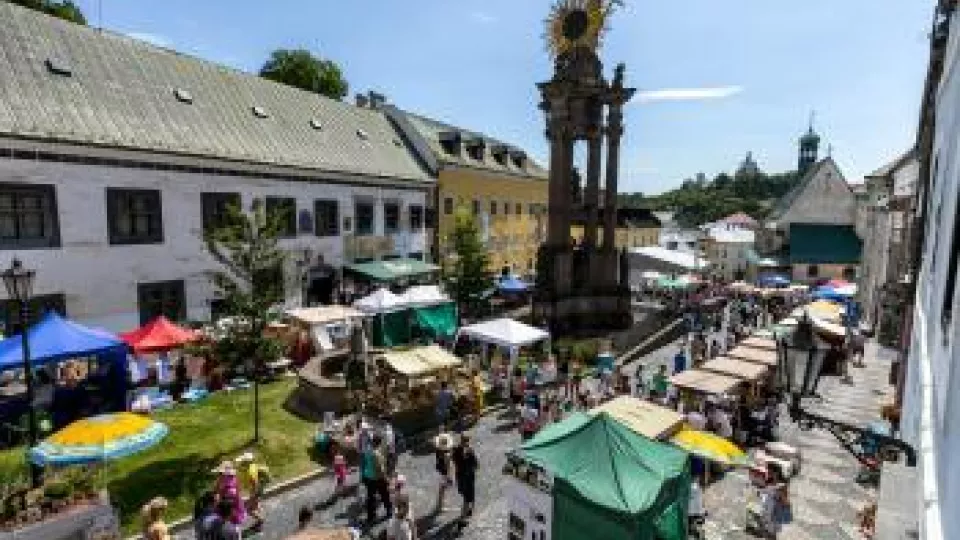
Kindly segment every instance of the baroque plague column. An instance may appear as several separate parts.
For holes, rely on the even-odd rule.
[[[636,90],[624,87],[624,65],[617,65],[612,82],[606,81],[597,51],[614,2],[599,0],[563,0],[555,6],[548,22],[548,44],[555,58],[555,73],[551,80],[538,85],[542,98],[540,107],[546,114],[546,135],[550,143],[548,242],[541,247],[538,268],[538,285],[534,305],[534,318],[547,321],[555,332],[583,329],[624,328],[632,323],[626,255],[616,250],[616,214],[620,143],[623,132],[623,107]],[[587,146],[586,183],[582,205],[576,205],[570,192],[574,176],[574,144],[584,140]],[[576,246],[570,241],[571,222],[579,212],[585,225],[582,245]],[[600,201],[600,181],[605,141],[606,145],[604,200]],[[603,228],[602,238],[598,240],[600,223]]]

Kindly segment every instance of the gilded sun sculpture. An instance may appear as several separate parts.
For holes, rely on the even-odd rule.
[[[599,48],[607,28],[609,19],[615,7],[623,5],[623,0],[558,0],[552,7],[546,22],[546,42],[551,55],[555,58],[575,48],[583,47],[595,50]]]

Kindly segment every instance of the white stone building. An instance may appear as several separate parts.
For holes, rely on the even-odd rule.
[[[282,282],[286,304],[333,299],[344,263],[428,254],[427,213],[433,183],[374,101],[370,107],[355,107],[119,35],[62,21],[0,1],[0,50],[17,54],[0,54],[0,245],[0,267],[16,256],[37,272],[35,310],[53,305],[83,323],[116,331],[131,329],[153,314],[164,313],[182,320],[206,320],[217,303],[206,273],[215,265],[203,246],[203,230],[218,220],[226,203],[249,209],[255,200],[289,215],[288,237],[281,242],[290,252],[289,262],[272,277]]]
[[[706,254],[711,264],[712,273],[719,276],[728,281],[742,280],[746,278],[754,251],[755,239],[755,231],[735,225],[720,222],[707,228],[706,249]]]
[[[918,521],[917,539],[932,540],[960,538],[960,427],[960,288],[958,284],[960,269],[960,107],[960,17],[955,0],[939,2],[931,36],[931,55],[921,115],[918,145],[921,186],[917,197],[921,238],[917,272],[915,278],[916,290],[906,365],[906,375],[902,390],[902,435],[919,451],[919,469],[916,473],[918,489],[915,507],[909,517]]]

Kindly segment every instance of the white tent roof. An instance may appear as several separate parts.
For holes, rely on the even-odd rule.
[[[672,250],[657,246],[645,246],[647,247],[633,248],[628,252],[635,254],[654,259],[689,270],[694,270],[706,268],[709,264],[705,257],[698,257],[691,253]]]
[[[449,297],[441,291],[439,286],[435,285],[422,285],[420,286],[413,286],[406,290],[400,297],[405,303],[410,305],[425,306],[440,304],[452,301]]]
[[[403,297],[397,295],[384,288],[379,288],[373,293],[354,302],[353,306],[362,311],[368,313],[383,313],[403,308],[407,305]]]
[[[349,320],[354,318],[363,317],[362,313],[350,307],[335,305],[323,306],[290,309],[285,312],[286,316],[310,325],[320,325]]]
[[[548,339],[550,336],[548,332],[519,322],[512,319],[502,318],[478,323],[462,328],[460,333],[478,340],[507,347],[514,347],[525,346]]]

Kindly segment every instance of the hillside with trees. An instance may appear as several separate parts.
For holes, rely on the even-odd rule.
[[[732,176],[726,173],[721,173],[709,181],[703,174],[697,179],[687,179],[677,188],[655,196],[648,196],[641,193],[619,193],[619,203],[621,207],[634,208],[645,208],[655,211],[676,211],[675,220],[682,226],[693,226],[714,221],[741,210],[758,220],[764,218],[774,203],[794,186],[799,179],[795,170],[783,173],[771,174],[760,172],[752,174],[739,174]]]

